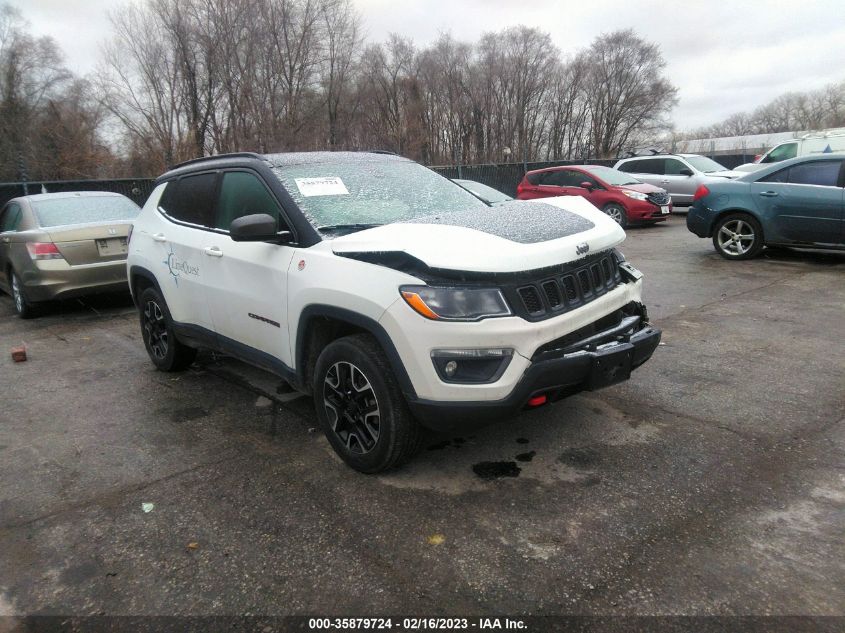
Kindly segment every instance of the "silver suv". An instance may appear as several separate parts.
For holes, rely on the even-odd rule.
[[[623,159],[617,162],[613,168],[632,175],[639,180],[665,189],[671,196],[675,205],[690,205],[693,201],[693,196],[699,185],[725,178],[732,179],[740,177],[744,173],[729,170],[712,159],[697,154],[656,154],[649,156],[640,156]]]

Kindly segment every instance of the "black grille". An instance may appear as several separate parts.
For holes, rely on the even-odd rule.
[[[582,295],[587,295],[592,294],[592,287],[589,274],[587,270],[580,270],[577,275]]]
[[[516,313],[530,320],[537,320],[548,318],[565,310],[573,309],[593,300],[611,290],[622,282],[618,266],[619,262],[614,254],[610,252],[588,257],[578,265],[563,267],[552,273],[538,279],[504,286],[503,290],[513,305]]]
[[[668,205],[670,198],[669,194],[665,192],[655,192],[648,194],[648,200],[654,204],[659,206]]]
[[[529,286],[518,289],[518,291],[525,307],[529,314],[535,314],[544,311],[544,306],[537,290],[533,286]]]
[[[562,281],[567,301],[571,302],[577,299],[578,295],[575,283],[574,276],[569,275],[562,277]]]
[[[556,281],[550,280],[542,284],[549,306],[554,309],[559,307],[562,303],[561,295]]]

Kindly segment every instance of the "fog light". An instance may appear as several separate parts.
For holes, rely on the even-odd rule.
[[[488,349],[436,349],[431,352],[432,360],[439,376],[444,382],[457,383],[488,383],[497,381],[504,372],[513,356],[513,350],[506,348],[490,348]]]

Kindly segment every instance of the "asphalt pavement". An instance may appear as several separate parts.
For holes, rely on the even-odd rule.
[[[355,614],[845,615],[845,255],[777,250],[748,262],[725,262],[676,215],[667,225],[631,230],[621,250],[645,274],[646,300],[664,339],[653,358],[623,385],[580,395],[468,434],[432,438],[426,450],[400,472],[363,476],[344,466],[318,431],[310,399],[277,392],[277,378],[208,352],[184,374],[155,372],[144,351],[134,308],[127,296],[102,297],[58,304],[34,321],[18,320],[6,295],[0,302],[0,614],[112,615]],[[25,342],[30,360],[13,364],[9,350]]]

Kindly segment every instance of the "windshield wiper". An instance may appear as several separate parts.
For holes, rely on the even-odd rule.
[[[350,223],[348,224],[344,224],[328,225],[317,227],[317,230],[326,232],[349,231],[357,231],[381,226],[384,224],[376,223]]]

